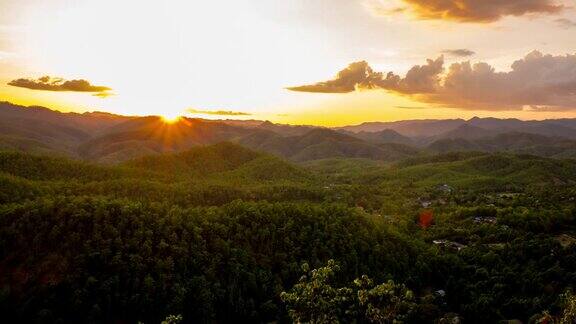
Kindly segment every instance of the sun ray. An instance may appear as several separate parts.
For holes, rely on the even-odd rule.
[[[162,121],[168,124],[173,124],[179,122],[182,118],[183,117],[177,114],[165,113],[166,114],[162,114],[160,117]]]

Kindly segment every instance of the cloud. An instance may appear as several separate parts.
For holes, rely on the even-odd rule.
[[[435,60],[428,60],[426,65],[412,67],[403,79],[390,71],[385,77],[383,73],[373,71],[366,61],[355,62],[339,72],[334,79],[313,84],[293,87],[288,87],[287,90],[302,92],[329,93],[347,93],[352,92],[358,89],[385,89],[407,94],[418,93],[434,92],[438,82],[438,78],[443,66],[443,56]]]
[[[427,109],[427,107],[415,106],[395,106],[395,108],[401,109],[416,110]]]
[[[562,28],[567,29],[576,28],[576,21],[564,18],[560,18],[555,20],[555,22]]]
[[[108,98],[112,96],[115,96],[116,94],[109,92],[98,92],[100,93],[95,93],[91,95],[97,97],[104,99]]]
[[[423,103],[430,103],[446,107],[466,109],[497,110],[540,110],[544,111],[576,109],[576,55],[555,56],[533,51],[521,59],[514,62],[509,72],[497,72],[494,67],[482,62],[474,64],[468,62],[454,63],[445,71],[443,57],[433,60],[428,60],[426,65],[412,67],[403,78],[391,72],[384,77],[382,73],[373,71],[367,64],[363,67],[364,77],[348,78],[345,83],[340,77],[344,74],[339,73],[336,79],[307,86],[288,88],[295,91],[320,92],[330,92],[334,84],[347,84],[347,93],[359,88],[382,89],[409,97]]]
[[[556,0],[370,0],[370,6],[377,14],[384,15],[388,15],[407,14],[422,20],[443,20],[470,23],[489,23],[497,21],[507,16],[518,16],[544,14],[556,14],[562,11],[565,7]]]
[[[458,57],[467,57],[472,56],[476,54],[475,52],[468,49],[444,49],[446,50],[442,50],[441,53],[444,54],[451,56]]]
[[[339,72],[334,79],[314,84],[287,88],[288,90],[304,92],[333,93],[346,93],[354,91],[357,87],[368,89],[377,87],[375,82],[381,82],[382,78],[382,74],[373,71],[366,61],[360,61],[349,64],[349,66]]]
[[[92,85],[89,81],[81,79],[75,80],[65,80],[61,78],[56,78],[48,76],[45,76],[38,79],[29,79],[23,78],[14,80],[8,83],[8,85],[35,90],[56,91],[82,92],[103,93],[112,90],[111,88],[103,86],[98,86]]]
[[[567,110],[576,108],[576,55],[555,56],[551,55],[545,55],[537,51],[533,51],[521,59],[514,62],[509,72],[496,72],[494,68],[486,63],[479,63],[473,64],[466,62],[452,64],[443,78],[443,84],[436,93],[425,95],[421,99],[427,102],[437,103],[450,107],[459,107],[471,109],[502,110],[520,110],[530,106],[532,110],[538,110],[539,107],[546,110]]]
[[[233,116],[248,116],[252,115],[250,113],[233,111],[217,110],[218,111],[199,110],[191,108],[186,110],[188,113],[197,114],[212,115]]]

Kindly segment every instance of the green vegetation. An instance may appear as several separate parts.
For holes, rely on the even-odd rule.
[[[574,298],[570,289],[576,285],[576,161],[500,153],[492,154],[473,152],[414,157],[394,163],[362,159],[315,160],[298,165],[230,143],[222,143],[178,152],[141,157],[116,165],[104,165],[58,157],[34,155],[10,151],[0,152],[0,310],[7,322],[139,322],[151,323],[308,321],[315,322],[391,323],[395,320],[409,323],[444,322],[457,317],[468,323],[484,323],[515,319],[560,321],[574,319]]]
[[[333,288],[330,283],[340,267],[333,260],[329,260],[327,266],[308,272],[308,263],[303,264],[304,274],[290,292],[283,292],[280,297],[287,305],[289,314],[292,320],[297,323],[318,323],[353,322],[390,323],[396,321],[410,321],[412,315],[415,311],[414,293],[402,285],[397,285],[392,281],[377,285],[367,276],[355,279],[351,287]]]

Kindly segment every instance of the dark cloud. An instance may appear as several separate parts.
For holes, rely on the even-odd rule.
[[[442,51],[443,54],[456,57],[467,57],[475,55],[475,52],[468,49],[446,49]]]
[[[379,13],[383,13],[388,15],[401,13],[408,14],[420,19],[441,20],[447,20],[461,22],[490,23],[507,16],[520,16],[538,14],[556,14],[563,10],[565,7],[556,0],[398,0],[398,6],[390,6],[390,0],[381,0],[376,2],[375,8]]]
[[[556,19],[555,22],[561,27],[565,29],[567,29],[576,28],[576,21],[564,18],[559,18],[561,19]]]
[[[403,79],[390,71],[385,77],[382,72],[374,72],[367,62],[363,61],[353,63],[343,70],[338,73],[334,79],[304,86],[288,87],[287,89],[293,91],[323,93],[346,93],[355,91],[357,89],[386,89],[408,94],[419,93],[434,92],[435,88],[438,83],[438,75],[442,72],[443,60],[443,56],[435,60],[428,60],[426,65],[412,67]]]
[[[248,116],[252,115],[250,113],[233,111],[218,110],[216,111],[200,110],[189,108],[191,109],[187,109],[187,112],[194,114],[214,115],[231,116]]]
[[[111,88],[103,86],[98,86],[92,85],[89,81],[80,79],[78,80],[65,80],[61,78],[56,78],[45,76],[35,80],[22,78],[14,80],[8,83],[8,84],[12,86],[30,89],[34,90],[57,91],[83,92],[102,93],[112,90]]]
[[[376,83],[382,81],[382,74],[373,71],[366,61],[353,62],[346,68],[340,71],[334,79],[314,84],[287,88],[288,90],[304,92],[333,93],[346,93],[354,91],[357,87],[368,89],[377,87]]]
[[[576,55],[555,56],[547,55],[535,51],[514,62],[509,72],[496,72],[494,68],[486,63],[480,63],[472,64],[467,62],[452,64],[443,79],[443,83],[438,92],[422,97],[423,101],[439,103],[446,106],[474,109],[501,110],[529,109],[538,111],[538,107],[548,110],[564,110],[576,108]]]
[[[362,73],[357,73],[355,78],[341,79],[348,74],[339,73],[334,80],[289,89],[296,91],[319,92],[350,92],[357,88],[382,89],[410,97],[420,102],[437,104],[441,106],[466,109],[499,110],[563,110],[576,109],[576,55],[552,56],[535,51],[513,63],[509,72],[497,72],[490,64],[464,62],[452,64],[445,72],[443,58],[428,60],[426,65],[412,67],[403,78],[390,72],[384,77],[382,73],[373,71],[367,64],[363,64]],[[346,88],[334,86],[346,84]]]
[[[443,71],[444,58],[442,56],[434,60],[428,59],[426,65],[418,65],[413,67],[409,70],[404,78],[396,77],[399,81],[397,87],[390,87],[386,82],[383,86],[383,88],[406,94],[431,93],[436,92],[439,85],[440,75]],[[391,76],[391,73],[387,74]]]

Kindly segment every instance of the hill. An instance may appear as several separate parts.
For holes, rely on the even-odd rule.
[[[456,128],[466,123],[466,121],[462,119],[449,119],[447,120],[409,120],[390,122],[368,122],[358,125],[339,127],[338,129],[357,133],[362,131],[367,132],[378,132],[387,129],[393,130],[405,136],[417,138],[435,136]]]
[[[387,129],[393,130],[418,142],[428,144],[435,140],[450,138],[462,138],[467,139],[498,135],[503,133],[518,132],[554,137],[563,137],[571,139],[576,139],[576,119],[529,120],[488,118],[475,117],[468,120],[459,119],[439,120],[408,120],[392,122],[376,122],[364,123],[359,125],[340,127],[337,129],[356,133],[365,132],[370,132],[375,133]]]
[[[375,144],[394,143],[408,145],[412,145],[414,144],[413,140],[408,137],[404,136],[397,132],[391,129],[385,129],[380,131],[374,132],[369,132],[363,131],[356,133],[345,131],[347,134]]]
[[[443,139],[467,139],[465,140],[476,139],[491,136],[494,134],[493,132],[480,127],[469,124],[464,124],[454,129],[438,135],[434,138]]]
[[[55,195],[74,196],[99,196],[113,198],[125,198],[140,201],[162,201],[180,205],[194,205],[199,204],[218,205],[238,199],[248,199],[287,200],[308,198],[313,200],[319,197],[315,190],[308,189],[309,184],[316,182],[315,177],[305,170],[273,156],[256,152],[231,143],[221,143],[215,145],[196,147],[190,150],[178,153],[169,153],[143,157],[117,165],[106,165],[60,157],[43,156],[11,151],[0,152],[0,204],[10,202]]]
[[[224,142],[233,142],[249,148],[298,162],[338,158],[369,159],[381,161],[396,161],[427,153],[441,153],[459,151],[505,152],[562,158],[576,157],[576,121],[569,119],[526,121],[515,119],[482,118],[441,120],[415,120],[368,123],[331,129],[322,127],[282,125],[254,120],[244,121],[225,120],[219,121],[190,118],[183,118],[175,123],[168,123],[158,116],[130,117],[98,112],[78,114],[60,112],[41,107],[25,107],[0,102],[0,150],[16,151],[63,156],[109,164],[119,163],[147,155],[182,152],[194,147]]]
[[[412,150],[403,147],[390,145],[380,145],[389,142],[410,142],[399,134],[385,133],[377,134],[378,140],[370,142],[323,128],[304,126],[279,125],[268,122],[251,121],[246,123],[225,121],[220,122],[189,118],[183,118],[175,123],[167,123],[158,116],[138,117],[127,117],[97,112],[80,114],[59,112],[40,107],[23,107],[5,103],[0,105],[0,149],[36,153],[46,153],[111,164],[121,162],[148,155],[184,151],[197,146],[219,143],[225,141],[235,142],[250,148],[297,161],[335,157],[366,158],[381,160],[396,160],[413,154]]]
[[[407,147],[400,144],[377,144],[369,143],[358,138],[332,130],[318,128],[311,130],[302,136],[295,136],[283,137],[273,133],[265,133],[253,134],[238,141],[240,144],[245,145],[254,149],[272,153],[294,161],[302,161],[317,160],[331,158],[364,158],[376,160],[393,161],[417,154],[418,150]]]
[[[76,156],[75,148],[82,143],[107,128],[130,119],[129,117],[97,112],[81,114],[75,113],[62,113],[42,107],[27,107],[15,105],[5,102],[0,102],[0,136],[0,145],[23,151],[57,151],[64,155]]]
[[[175,123],[167,123],[159,117],[152,116],[134,119],[117,125],[109,129],[106,134],[91,139],[81,145],[78,149],[80,156],[90,160],[115,162],[122,161],[153,153],[176,152],[186,150],[195,146],[216,143],[233,139],[249,133],[247,128],[231,126],[223,123],[208,122],[197,119],[183,118]]]
[[[544,158],[528,155],[516,155],[499,153],[493,154],[463,153],[451,154],[425,158],[408,163],[404,162],[388,169],[382,173],[382,178],[385,182],[400,183],[410,183],[422,186],[433,186],[445,184],[458,188],[475,189],[500,190],[504,188],[520,190],[520,186],[529,185],[533,186],[546,185],[574,185],[576,177],[576,161]]]
[[[442,153],[460,151],[508,152],[522,154],[530,154],[545,157],[572,158],[576,157],[576,141],[565,138],[557,137],[549,137],[541,135],[515,132],[511,132],[489,137],[472,139],[452,138],[438,140],[432,143],[428,147],[429,150]]]
[[[213,145],[198,147],[179,153],[147,156],[123,163],[126,167],[146,170],[190,179],[214,177],[221,179],[240,178],[253,181],[282,180],[298,180],[303,181],[310,177],[305,171],[275,157],[253,151],[236,144],[228,143],[220,143]]]

